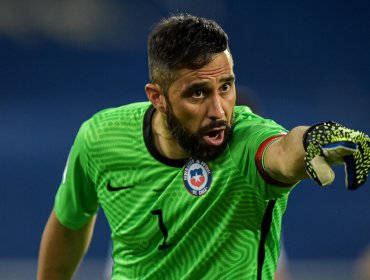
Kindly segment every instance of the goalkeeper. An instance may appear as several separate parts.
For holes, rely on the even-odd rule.
[[[273,279],[280,250],[281,221],[291,189],[302,179],[310,177],[323,187],[334,181],[333,164],[344,164],[346,171],[346,186],[351,191],[364,184],[369,172],[370,157],[369,136],[330,121],[307,127],[296,127],[288,133],[282,126],[254,114],[245,106],[234,106],[236,97],[234,64],[228,44],[228,37],[221,27],[214,21],[189,15],[176,15],[159,22],[150,35],[148,43],[150,82],[144,87],[149,101],[105,110],[95,115],[83,124],[72,147],[61,184],[56,195],[54,208],[46,225],[41,243],[37,279],[71,279],[89,245],[98,208],[102,208],[111,228],[113,267],[112,279],[177,279],[226,279],[269,280]]]

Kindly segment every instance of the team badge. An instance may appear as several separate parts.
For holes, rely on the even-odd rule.
[[[191,194],[195,196],[200,196],[205,194],[209,189],[211,184],[212,178],[212,173],[208,166],[205,162],[198,160],[190,159],[186,164],[184,169],[183,176],[184,185]]]

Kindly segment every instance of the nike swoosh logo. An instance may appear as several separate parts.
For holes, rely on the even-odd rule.
[[[107,185],[107,190],[111,192],[122,190],[127,189],[134,188],[134,186],[128,186],[116,187],[112,187],[109,181]]]

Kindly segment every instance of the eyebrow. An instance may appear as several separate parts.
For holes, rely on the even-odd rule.
[[[230,75],[230,76],[220,79],[220,82],[224,83],[225,82],[234,82],[235,80],[235,75]]]
[[[183,91],[183,95],[186,95],[195,91],[199,89],[206,88],[206,89],[209,88],[209,83],[207,82],[197,82],[195,83],[194,83],[188,87]],[[230,82],[234,82],[235,80],[235,75],[231,75],[220,79],[220,83]]]

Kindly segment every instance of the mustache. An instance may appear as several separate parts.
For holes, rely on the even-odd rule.
[[[216,128],[224,127],[229,128],[231,128],[231,124],[228,122],[224,120],[212,120],[209,124],[203,127],[199,130],[198,134],[202,135],[207,133],[210,130]]]

